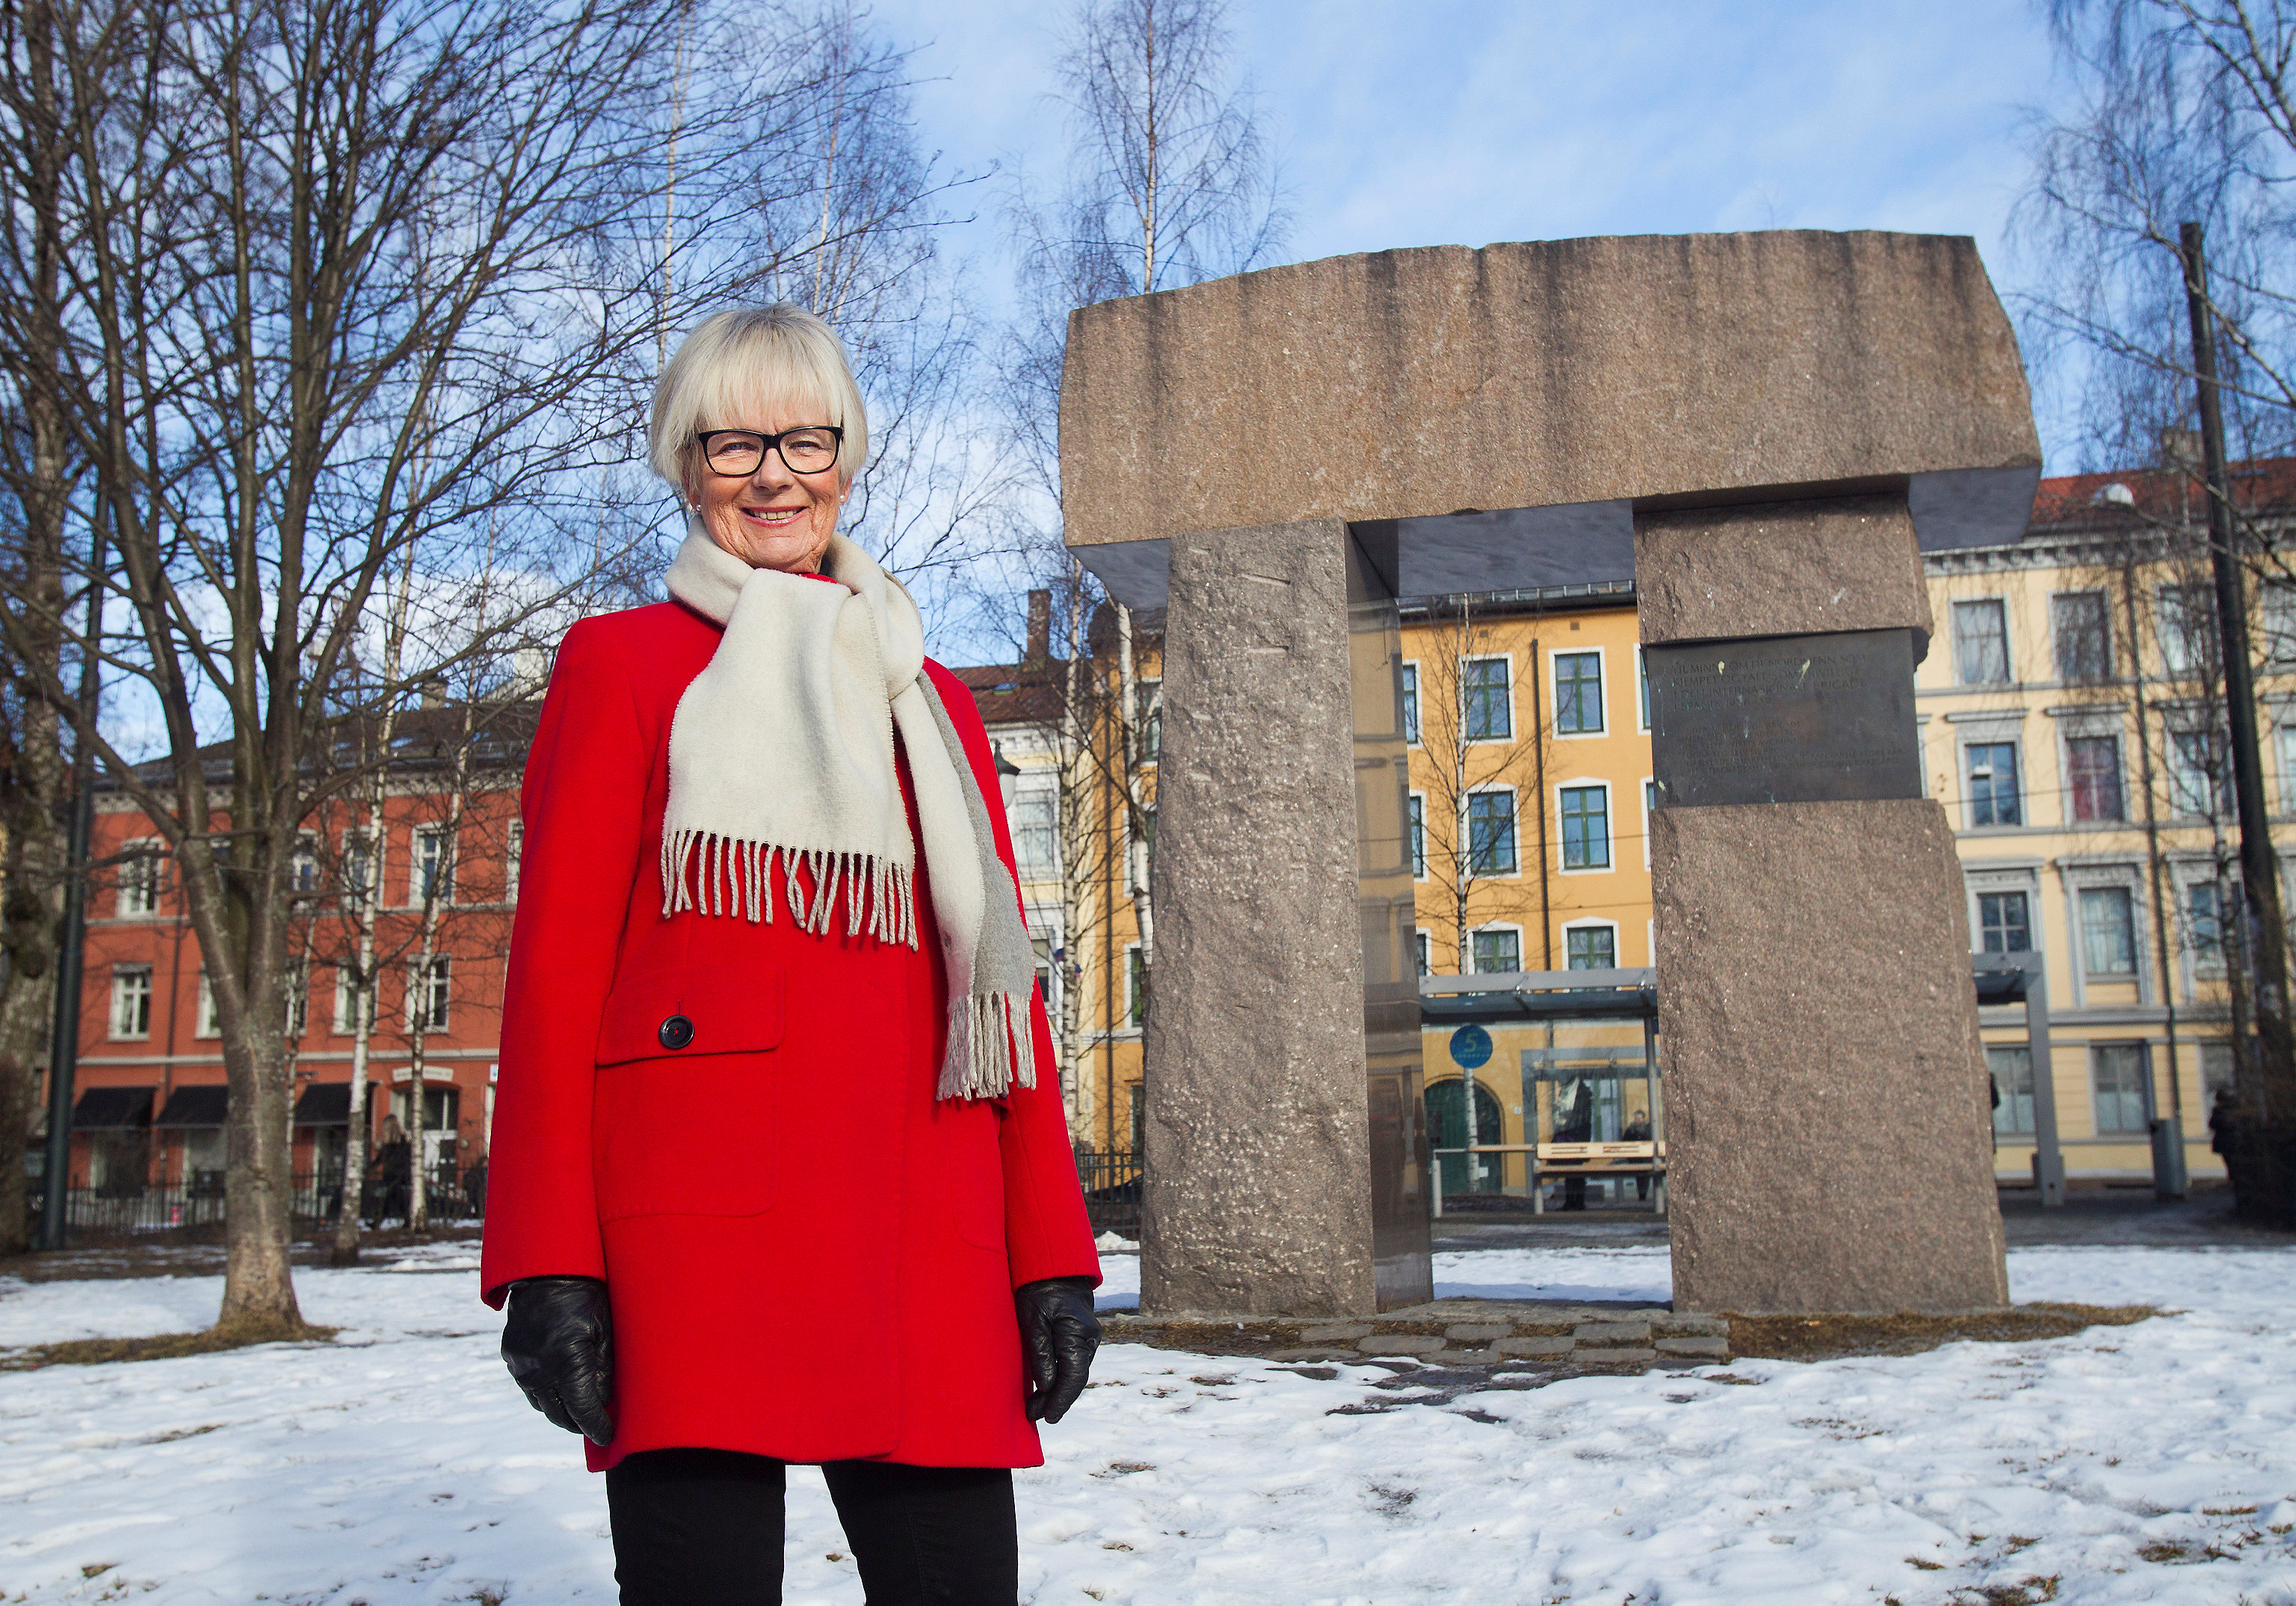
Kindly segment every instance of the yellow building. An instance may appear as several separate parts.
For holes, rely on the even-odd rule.
[[[2051,1096],[2068,1178],[2111,1182],[2152,1177],[2151,1119],[2180,1116],[2191,1175],[2223,1176],[2209,1145],[2208,1112],[2234,1063],[2226,963],[2226,917],[2238,909],[2238,842],[2201,503],[2190,473],[2169,470],[2046,479],[2024,541],[1935,555],[1927,560],[1935,639],[1915,678],[1923,750],[1933,794],[1952,815],[1965,879],[1973,947],[2039,955],[2047,979],[2052,1045],[2046,1069],[2031,1065],[2021,1008],[1981,1013],[1997,1091],[1997,1174],[2030,1176],[2038,1096]],[[2271,578],[2250,581],[2259,723],[2276,821],[2289,815],[2296,783],[2296,593]],[[2284,504],[2296,463],[2237,465],[2235,501],[2253,510]]]
[[[1653,963],[1647,823],[1652,791],[1648,712],[1631,585],[1620,584],[1417,601],[1402,608],[1403,680],[1421,973],[1477,974],[1644,967]],[[1554,1084],[1538,1077],[1566,1049],[1641,1053],[1640,1027],[1612,1026],[1490,1028],[1486,1064],[1468,1068],[1451,1053],[1451,1026],[1429,1027],[1422,1036],[1430,1129],[1439,1148],[1466,1138],[1471,1071],[1476,1143],[1525,1144],[1554,1135]],[[1444,1191],[1522,1193],[1529,1176],[1521,1156],[1444,1159]],[[1598,1079],[1595,1106],[1582,1113],[1590,1139],[1614,1141],[1651,1105],[1639,1081]]]
[[[1015,664],[956,669],[972,690],[997,755],[1028,921],[1062,1071],[1071,1137],[1081,1155],[1136,1154],[1142,1121],[1142,1045],[1149,971],[1141,928],[1152,840],[1155,757],[1160,730],[1160,615],[1140,616],[1128,651],[1113,610],[1103,604],[1077,629],[1076,651],[1054,653],[1052,593],[1029,593],[1026,642]],[[1120,1166],[1107,1177],[1086,1176],[1087,1184],[1120,1185],[1131,1175]],[[1132,692],[1129,732],[1119,714],[1125,685]]]
[[[2152,1176],[2151,1120],[2181,1115],[2190,1173],[2219,1177],[2206,1114],[2232,1063],[2223,919],[2240,899],[2220,695],[2213,692],[2211,604],[2188,473],[2151,471],[2046,480],[2026,539],[1926,560],[1935,630],[1915,682],[1925,770],[1957,833],[1973,950],[2039,955],[2053,1028],[2045,1082],[2035,1085],[2021,1006],[1980,1013],[1997,1088],[1997,1174],[2006,1182],[2030,1178],[2038,1099],[2051,1094],[2066,1172],[2073,1181],[2141,1181]],[[1467,974],[1644,967],[1655,963],[1646,823],[1652,797],[1647,704],[1632,586],[1610,584],[1406,602],[1401,629],[1421,972]],[[1080,1149],[1134,1151],[1141,1118],[1142,923],[1153,815],[1159,617],[1136,619],[1131,682],[1135,764],[1123,763],[1118,643],[1105,607],[1075,668],[1049,654],[1040,627],[1018,668],[965,671],[1004,758],[1029,905],[1069,1077],[1072,1127]],[[2296,586],[2267,582],[2254,595],[2259,722],[2276,820],[2296,811]],[[1555,1044],[1494,1028],[1491,1060],[1475,1077],[1474,1141],[1515,1144],[1553,1135],[1555,1113],[1525,1069]],[[1450,1053],[1448,1026],[1425,1033],[1426,1094],[1438,1139],[1464,1136],[1468,1077]],[[2296,461],[2243,467],[2237,500],[2265,508],[2296,504]],[[1591,1116],[1596,1141],[1619,1137],[1647,1102],[1644,1085],[1626,1077]],[[1523,1170],[1491,1162],[1474,1179],[1455,1163],[1445,1184],[1522,1192]]]

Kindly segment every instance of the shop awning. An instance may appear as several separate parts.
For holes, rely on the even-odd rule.
[[[315,1084],[307,1086],[298,1099],[293,1114],[294,1127],[348,1127],[351,1086],[348,1081],[340,1084]],[[380,1084],[370,1082],[368,1097],[369,1108],[373,1110],[382,1090]]]
[[[152,1104],[158,1089],[150,1086],[127,1087],[91,1087],[82,1092],[74,1110],[73,1124],[74,1130],[145,1129],[152,1124]]]
[[[155,1125],[161,1127],[218,1127],[226,1124],[227,1110],[227,1087],[222,1084],[179,1086],[172,1090]]]

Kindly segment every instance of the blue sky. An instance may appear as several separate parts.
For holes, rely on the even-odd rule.
[[[2020,119],[2056,94],[2044,24],[2030,0],[1807,0],[1800,4],[1562,0],[1530,5],[1478,0],[1233,0],[1237,63],[1259,91],[1295,214],[1288,259],[1410,245],[1771,227],[1882,228],[1972,234],[2004,295],[2020,283],[2008,222],[2026,171]],[[974,171],[1020,162],[1050,177],[1060,166],[1061,114],[1046,103],[1062,0],[880,0],[873,13],[890,36],[915,45],[922,136],[950,167]],[[1010,278],[987,194],[982,218],[951,242],[974,258],[980,288],[993,304]],[[2071,440],[2043,421],[2051,469],[2072,466]]]

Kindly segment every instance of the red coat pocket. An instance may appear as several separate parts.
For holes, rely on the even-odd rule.
[[[778,1184],[775,1106],[783,1073],[783,993],[781,971],[711,967],[643,973],[619,979],[604,1007],[596,1049],[597,1077],[593,1119],[593,1157],[601,1222],[652,1215],[753,1216],[773,1208]]]

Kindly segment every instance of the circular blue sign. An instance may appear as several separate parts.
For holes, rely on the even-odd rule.
[[[1467,1069],[1478,1069],[1491,1059],[1494,1047],[1490,1034],[1482,1026],[1471,1024],[1455,1030],[1449,1040],[1449,1053],[1456,1063]]]

